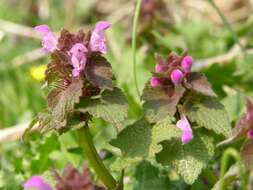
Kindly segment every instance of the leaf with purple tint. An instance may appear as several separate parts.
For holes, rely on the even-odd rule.
[[[250,170],[252,170],[253,168],[253,139],[248,139],[248,141],[247,139],[243,145],[242,144],[241,151],[241,155],[245,165],[245,169],[246,168]]]
[[[247,133],[252,129],[253,129],[253,103],[249,100],[247,100],[247,104],[246,107],[247,109],[245,114],[241,117],[239,121],[236,125],[232,132],[232,136],[235,138],[244,137],[242,136],[246,137]]]
[[[154,88],[149,85],[151,84],[146,84],[145,89],[144,87],[142,98],[145,102],[144,101],[143,107],[146,119],[151,123],[154,123],[165,118],[168,115],[172,116],[174,115],[176,111],[176,107],[179,101],[183,95],[185,90],[182,86],[176,86],[175,89],[172,85],[170,89],[163,89],[159,87]]]
[[[184,83],[185,87],[189,89],[190,90],[192,90],[207,96],[216,96],[215,92],[212,89],[210,84],[207,79],[203,74],[194,72],[186,76],[186,81]]]
[[[106,89],[111,90],[113,89],[112,80],[113,76],[112,72],[112,68],[108,61],[103,57],[98,54],[96,54],[91,57],[90,57],[85,69],[85,75],[87,78],[93,85],[98,87],[102,89]]]
[[[63,89],[61,88],[57,88],[52,90],[48,95],[48,103],[50,110],[52,113],[53,118],[58,121],[64,121],[69,113],[73,112],[75,104],[78,103],[80,98],[82,94],[83,82],[81,79],[73,79],[73,81]]]

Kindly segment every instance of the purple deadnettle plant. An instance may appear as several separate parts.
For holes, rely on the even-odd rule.
[[[231,134],[230,123],[223,105],[219,101],[204,74],[197,72],[192,72],[193,58],[185,53],[181,55],[170,53],[164,60],[160,55],[156,54],[156,66],[151,78],[144,87],[141,98],[142,114],[139,120],[127,125],[126,119],[128,115],[128,103],[122,91],[114,85],[114,79],[111,66],[104,56],[107,51],[105,31],[112,26],[108,22],[99,21],[93,30],[85,32],[81,30],[76,33],[71,33],[63,28],[59,36],[55,36],[48,26],[43,25],[35,27],[35,30],[42,34],[42,48],[51,58],[46,71],[47,100],[48,106],[46,110],[38,114],[32,123],[30,128],[35,127],[42,133],[48,132],[52,130],[57,131],[60,135],[71,130],[77,134],[80,149],[82,149],[91,166],[94,170],[98,178],[108,190],[123,190],[123,174],[117,182],[102,161],[95,147],[89,130],[90,124],[94,118],[100,118],[114,127],[118,135],[110,141],[111,145],[120,149],[122,154],[114,162],[120,162],[118,172],[122,174],[126,167],[144,160],[153,160],[162,165],[169,166],[177,172],[187,184],[193,184],[200,174],[214,155],[215,147],[214,136],[223,136],[228,138]],[[82,190],[82,183],[78,180],[74,183],[64,180],[58,176],[57,190],[70,189]],[[39,190],[50,190],[50,186],[46,184],[40,176],[34,176],[23,185],[28,188],[36,185]],[[250,140],[253,132],[249,130],[246,134]],[[76,179],[80,179],[77,175]]]
[[[112,26],[106,21],[99,21],[96,25],[94,30],[85,32],[80,30],[76,33],[71,33],[67,30],[63,29],[58,37],[53,33],[48,26],[44,25],[36,26],[34,29],[42,35],[42,50],[50,56],[51,60],[47,67],[45,74],[45,79],[47,90],[47,100],[48,106],[46,110],[37,114],[28,131],[33,127],[43,133],[53,130],[57,131],[59,134],[67,132],[69,130],[75,130],[78,136],[80,146],[88,158],[98,177],[108,189],[114,189],[118,186],[116,181],[105,167],[94,146],[91,135],[89,131],[89,125],[93,118],[100,118],[114,126],[119,133],[124,127],[123,123],[127,116],[128,110],[128,103],[122,91],[118,88],[114,86],[112,68],[110,64],[103,55],[107,52],[105,31]],[[40,176],[34,176],[24,184],[24,188],[29,188],[34,187],[40,190],[49,190],[52,188],[46,184]],[[88,188],[73,186],[66,188],[68,184],[66,182],[65,186],[57,185],[57,190],[69,189],[84,190],[94,190],[93,187]],[[117,114],[113,113],[111,109],[116,110]]]
[[[156,55],[157,62],[155,68],[155,72],[150,82],[151,87],[154,88],[153,91],[161,91],[164,96],[162,99],[168,99],[167,107],[168,106],[167,110],[169,115],[174,115],[176,112],[176,107],[180,102],[184,95],[192,91],[193,93],[200,94],[207,96],[216,96],[212,90],[204,75],[197,73],[191,72],[193,62],[193,58],[186,54],[181,55],[183,56],[178,56],[174,53],[171,53],[165,61],[158,55]],[[179,128],[182,132],[181,140],[183,144],[189,143],[193,138],[193,134],[190,122],[188,120],[186,114],[183,114],[185,110],[181,110],[180,112],[181,117],[176,124],[177,128]],[[153,115],[149,116],[150,110],[148,110],[147,119],[151,122],[155,122],[160,118]],[[146,97],[149,96],[147,88],[151,88],[147,86],[146,86],[144,90],[143,99],[145,100]],[[166,113],[161,113],[153,111],[152,114],[160,114],[162,115]],[[147,100],[144,104],[144,111],[147,104]],[[161,104],[161,107],[165,106]]]
[[[185,53],[179,56],[175,53],[171,53],[164,59],[157,53],[155,69],[150,80],[145,85],[141,96],[143,112],[143,118],[132,124],[124,128],[110,144],[122,150],[122,158],[124,162],[129,161],[125,165],[141,161],[144,159],[149,159],[154,160],[158,163],[171,168],[179,174],[187,184],[193,184],[214,155],[215,147],[215,136],[229,137],[231,134],[230,122],[226,111],[224,107],[217,98],[216,95],[204,74],[191,71],[194,63],[193,58]]]

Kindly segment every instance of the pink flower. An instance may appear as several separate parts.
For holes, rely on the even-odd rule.
[[[42,47],[43,51],[47,53],[52,52],[56,49],[57,49],[57,37],[51,32],[49,27],[46,25],[40,25],[35,27],[34,26],[35,31],[36,31],[42,34],[43,35],[42,40]]]
[[[53,189],[49,186],[50,185],[46,183],[41,176],[33,176],[27,180],[24,184],[23,186],[25,190],[33,189],[38,190],[51,190]]]
[[[248,139],[253,139],[253,130],[251,130],[247,132],[247,135]]]
[[[181,138],[181,140],[183,144],[187,144],[189,142],[193,139],[193,135],[190,123],[189,122],[185,116],[182,116],[180,120],[177,121],[176,126],[177,128],[181,129],[182,133]]]
[[[160,64],[156,64],[155,71],[159,73],[164,72],[166,71],[166,67]]]
[[[80,43],[76,43],[71,49],[70,52],[71,56],[71,60],[73,67],[72,73],[74,77],[75,77],[79,76],[81,71],[85,68],[86,62],[86,58],[88,50],[84,45],[85,44]]]
[[[193,60],[191,56],[185,56],[182,61],[181,64],[182,70],[186,73],[190,73],[193,61]]]
[[[99,52],[103,53],[103,54],[107,52],[106,43],[106,39],[104,34],[104,30],[108,29],[111,25],[107,22],[105,21],[101,21],[97,23],[95,29],[92,33],[90,40],[90,49],[95,52]]]
[[[152,87],[156,87],[160,85],[160,81],[158,77],[152,77],[150,83]]]
[[[180,69],[176,69],[172,71],[170,77],[172,82],[176,85],[177,85],[181,83],[183,79],[183,75],[182,71],[178,70]]]

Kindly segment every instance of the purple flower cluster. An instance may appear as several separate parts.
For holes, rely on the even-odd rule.
[[[181,85],[185,77],[191,72],[191,68],[193,63],[193,60],[191,56],[186,55],[179,59],[175,56],[172,53],[165,61],[159,58],[158,56],[158,61],[155,68],[155,72],[160,75],[158,76],[154,76],[152,77],[150,82],[151,86],[155,88],[158,87],[162,87],[168,85],[172,85],[176,86]],[[182,131],[181,140],[182,144],[186,144],[189,142],[193,139],[193,134],[191,126],[185,115],[181,114],[181,119],[177,121],[176,126],[178,128]]]
[[[191,72],[191,68],[192,66],[193,60],[191,56],[185,56],[182,60],[180,64],[181,65],[176,65],[175,68],[171,69],[169,68],[172,66],[167,63],[163,62],[159,62],[156,64],[155,71],[158,73],[165,73],[169,76],[171,81],[174,85],[178,85],[181,84],[185,75]],[[152,87],[156,87],[162,85],[162,79],[159,77],[153,76],[151,79],[151,85]]]
[[[71,57],[71,63],[73,67],[72,74],[75,77],[79,77],[80,73],[84,70],[86,64],[87,58],[88,55],[92,52],[96,52],[104,54],[107,52],[106,44],[106,40],[104,32],[104,30],[108,29],[111,25],[107,22],[105,21],[101,21],[97,23],[95,28],[91,35],[90,40],[88,45],[79,42],[73,45],[68,53]],[[39,25],[34,28],[35,30],[36,31],[42,34],[42,48],[44,52],[48,53],[52,53],[56,50],[58,50],[58,40],[57,38],[50,29],[47,25]]]

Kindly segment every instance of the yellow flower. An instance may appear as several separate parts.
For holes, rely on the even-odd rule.
[[[40,81],[44,80],[45,76],[45,72],[47,67],[46,65],[38,65],[40,66],[35,66],[31,67],[30,72],[31,75],[34,80]]]

